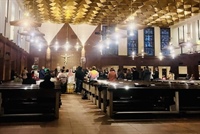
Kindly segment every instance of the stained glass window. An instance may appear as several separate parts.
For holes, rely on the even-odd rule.
[[[107,26],[102,26],[102,39],[104,47],[103,46],[102,54],[105,55],[118,55],[118,45],[117,45],[115,40],[111,38],[109,38],[109,34],[114,33],[115,29],[115,27]]]
[[[138,52],[138,31],[136,30],[133,31],[133,35],[132,36],[130,35],[131,31],[129,29],[127,32],[128,37],[127,38],[127,45],[128,49],[127,53],[128,51],[128,56],[129,56],[133,53],[131,52],[135,52],[136,55]]]
[[[168,44],[169,46],[170,38],[170,28],[160,28],[160,32],[161,46],[161,50],[162,54],[166,56],[170,54],[169,48],[168,50],[167,48]]]
[[[148,54],[146,55],[150,55],[153,56],[154,54],[154,28],[150,27],[146,28],[144,30],[144,52]]]

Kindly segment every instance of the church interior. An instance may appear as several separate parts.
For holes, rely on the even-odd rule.
[[[53,93],[55,101],[53,107],[53,114],[56,118],[56,120],[45,122],[34,121],[28,117],[31,122],[25,122],[17,118],[13,121],[2,118],[0,113],[0,133],[42,133],[101,134],[113,133],[158,134],[162,133],[171,134],[198,134],[200,121],[195,114],[190,117],[182,117],[186,113],[200,113],[200,92],[198,91],[200,83],[200,44],[200,0],[0,0],[0,83],[12,82],[13,73],[21,75],[23,69],[26,68],[29,72],[42,69],[44,67],[53,72],[62,68],[76,70],[78,66],[85,70],[95,66],[98,70],[112,69],[116,70],[126,70],[134,68],[138,71],[145,67],[149,67],[152,70],[158,69],[159,73],[158,77],[162,80],[157,83],[149,82],[135,83],[129,87],[130,81],[125,80],[117,85],[110,85],[113,87],[103,87],[109,83],[100,81],[96,85],[89,82],[83,82],[83,87],[84,91],[87,95],[87,100],[82,99],[80,94],[59,94],[57,91],[48,93],[45,97],[49,97]],[[27,96],[16,91],[5,93],[7,89],[23,88],[23,90],[39,88],[33,85],[18,85],[0,84],[0,106],[10,99],[5,98],[20,95],[18,98]],[[128,116],[124,119],[119,118],[117,119],[111,118],[117,113],[121,114],[146,113],[151,114],[141,118]],[[164,77],[168,76],[172,71],[174,75],[173,81],[165,81]],[[40,92],[31,90],[31,95],[41,96]],[[186,80],[188,76],[192,76],[192,81],[181,82]],[[42,108],[43,105],[37,105],[37,108],[45,109],[47,104]],[[171,117],[171,114],[178,114],[178,117]],[[153,97],[157,102],[151,102]],[[162,92],[156,90],[164,88]],[[186,103],[185,99],[192,99]],[[120,87],[122,83],[128,84]],[[135,104],[138,100],[143,102]],[[159,114],[167,114],[167,117]],[[135,90],[128,90],[132,88]],[[50,104],[46,107],[49,108]]]
[[[52,70],[59,66],[66,66],[66,68],[74,68],[78,66],[85,68],[89,68],[94,65],[100,69],[113,67],[119,69],[135,67],[139,69],[144,66],[148,66],[153,69],[156,67],[160,68],[160,74],[173,70],[177,79],[180,75],[191,74],[195,74],[195,79],[199,79],[199,40],[200,36],[199,19],[199,0],[165,0],[161,2],[154,0],[114,0],[110,1],[102,0],[82,0],[69,1],[61,0],[50,1],[16,0],[1,0],[1,28],[0,59],[2,64],[0,66],[1,76],[1,80],[9,80],[12,69],[19,73],[25,67],[32,71],[32,65],[36,65],[40,68],[44,66]],[[63,55],[68,56],[66,64]]]

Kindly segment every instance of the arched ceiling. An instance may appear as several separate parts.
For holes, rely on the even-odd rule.
[[[45,22],[49,21],[55,23],[67,23],[76,24],[85,23],[95,25],[102,24],[106,24],[113,25],[122,23],[132,14],[134,17],[134,22],[146,26],[154,26],[167,27],[172,25],[178,22],[200,13],[200,0],[131,0],[72,0],[22,0],[24,8],[28,10],[37,21],[41,22]]]

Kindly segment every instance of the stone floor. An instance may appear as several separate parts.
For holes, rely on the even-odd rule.
[[[16,121],[16,119],[11,120],[5,119],[0,121],[0,134],[200,134],[200,117],[169,117],[153,116],[145,118],[144,117],[128,118],[124,119],[119,117],[114,119],[108,117],[104,113],[88,100],[82,100],[81,95],[71,94],[62,94],[62,105],[60,109],[60,116],[58,120],[50,120],[36,119],[34,120],[26,117],[24,121],[20,119]]]

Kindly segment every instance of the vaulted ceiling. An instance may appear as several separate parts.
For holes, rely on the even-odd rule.
[[[23,4],[24,9],[28,10],[36,20],[40,22],[44,22],[49,21],[55,23],[69,23],[76,24],[85,23],[94,25],[103,24],[113,25],[117,24],[121,24],[125,23],[125,21],[130,15],[134,16],[134,22],[146,26],[154,26],[167,27],[172,25],[178,22],[200,13],[200,0],[21,0]]]

